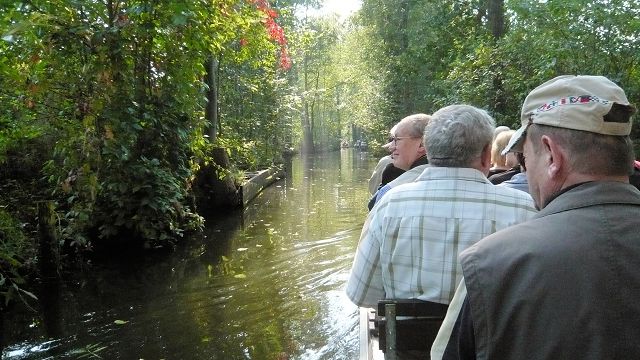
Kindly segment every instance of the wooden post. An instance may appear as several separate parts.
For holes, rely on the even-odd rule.
[[[396,348],[396,304],[385,304],[386,331],[386,345],[385,360],[397,360]]]
[[[38,203],[38,218],[39,240],[39,267],[42,278],[58,277],[59,261],[59,245],[55,230],[55,221],[54,206],[52,201],[46,201]]]
[[[294,149],[292,148],[285,148],[283,152],[283,164],[285,177],[290,178],[291,178],[292,174],[292,159],[295,153]]]
[[[0,312],[0,353],[4,353],[3,352],[5,345],[3,338],[4,339],[5,338],[4,333],[5,335],[4,322],[4,310],[3,310],[1,311]]]
[[[59,242],[56,234],[54,205],[52,201],[46,201],[38,203],[39,251],[39,258],[38,265],[40,273],[41,281],[39,292],[40,306],[42,310],[42,315],[44,327],[46,332],[49,337],[59,337],[62,333],[62,322],[60,306],[60,278],[59,269],[60,265]]]

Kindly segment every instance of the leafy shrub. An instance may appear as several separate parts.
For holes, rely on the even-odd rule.
[[[0,309],[1,312],[9,303],[18,299],[25,301],[24,295],[35,298],[33,294],[21,287],[26,283],[22,273],[25,263],[24,259],[28,258],[29,247],[25,236],[22,231],[18,222],[5,210],[0,207]]]
[[[188,207],[183,205],[186,196],[185,185],[166,169],[162,167],[158,159],[149,159],[142,157],[129,164],[125,164],[109,171],[97,201],[96,222],[99,226],[99,237],[104,238],[111,238],[125,235],[145,240],[148,246],[162,246],[172,242],[177,238],[183,236],[185,230],[198,229],[203,225],[202,218],[192,213]]]

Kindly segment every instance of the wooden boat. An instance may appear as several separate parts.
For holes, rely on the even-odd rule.
[[[375,310],[371,308],[360,308],[359,319],[359,335],[360,353],[359,360],[384,360],[384,352],[379,347],[377,331],[375,327]]]
[[[399,353],[408,352],[421,352],[428,353],[446,314],[448,305],[435,303],[412,299],[386,299],[378,302],[378,309],[360,308],[360,333],[359,337],[360,349],[360,360],[392,360],[397,359]]]

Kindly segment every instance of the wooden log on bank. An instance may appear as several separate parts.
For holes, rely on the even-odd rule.
[[[274,165],[265,170],[260,171],[250,176],[241,185],[235,185],[233,177],[228,175],[220,178],[219,174],[231,168],[230,161],[224,148],[214,148],[212,154],[214,164],[203,166],[196,175],[193,187],[197,209],[200,214],[222,213],[232,209],[238,209],[243,208],[265,188],[286,175],[283,165]],[[288,168],[290,168],[292,154],[285,158],[289,164]]]
[[[245,181],[239,190],[243,208],[252,200],[265,188],[284,176],[283,166],[275,165],[267,169],[259,172]]]

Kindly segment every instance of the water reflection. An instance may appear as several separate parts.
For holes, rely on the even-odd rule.
[[[2,359],[38,359],[91,357],[91,353],[110,359],[357,359],[357,309],[344,296],[342,289],[346,280],[360,230],[366,214],[367,180],[375,161],[357,152],[344,151],[305,159],[295,158],[292,165],[292,176],[265,190],[246,210],[215,221],[210,219],[202,239],[194,239],[169,257],[97,266],[85,276],[64,282],[60,290],[60,334],[50,337],[38,314],[12,318],[8,334],[10,346],[3,351]]]

